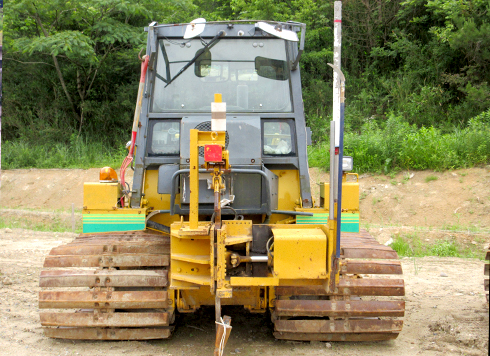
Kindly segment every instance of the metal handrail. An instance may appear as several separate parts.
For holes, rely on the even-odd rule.
[[[268,177],[266,173],[260,170],[256,169],[230,169],[225,171],[225,173],[231,173],[254,174],[258,174],[262,175],[265,179],[266,184],[267,208],[266,214],[268,218],[271,214],[270,193],[270,183]],[[170,215],[174,215],[175,203],[175,194],[177,186],[177,180],[176,178],[182,174],[190,172],[190,169],[182,169],[175,172],[172,176],[172,185],[170,201]],[[209,171],[200,168],[199,173],[208,173]]]

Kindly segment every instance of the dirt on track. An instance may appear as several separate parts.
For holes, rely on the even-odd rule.
[[[397,340],[382,342],[352,343],[296,342],[278,341],[273,338],[268,316],[247,313],[240,308],[223,309],[224,314],[231,316],[233,329],[225,351],[225,355],[436,355],[487,355],[489,331],[488,305],[483,292],[483,261],[476,259],[423,257],[402,259],[406,289],[406,313],[403,330]],[[171,339],[143,342],[104,342],[55,340],[44,337],[39,323],[37,299],[39,275],[45,255],[54,247],[74,240],[75,234],[2,228],[0,234],[0,355],[139,355],[212,355],[215,335],[214,310],[205,308],[193,315],[179,316],[176,332]],[[416,172],[410,179],[410,172],[401,173],[394,177],[380,176],[361,177],[361,214],[364,222],[370,221],[369,231],[382,243],[402,229],[432,228],[427,233],[427,239],[455,238],[459,240],[477,239],[489,241],[487,232],[490,225],[490,173],[488,169],[474,169],[442,173]],[[27,209],[63,210],[70,211],[72,202],[81,209],[83,181],[97,181],[97,170],[15,170],[2,172],[2,186],[0,192],[0,216],[16,214],[22,219],[23,214],[40,214],[49,223],[49,212],[31,211]],[[312,184],[326,179],[326,174],[311,169]],[[478,233],[463,232],[470,227]],[[477,242],[481,247],[483,256],[483,242]]]

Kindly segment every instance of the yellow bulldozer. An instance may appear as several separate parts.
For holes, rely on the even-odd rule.
[[[150,24],[147,28],[147,49],[141,65],[141,79],[129,152],[118,176],[112,168],[102,168],[98,182],[84,184],[83,233],[72,242],[52,249],[46,258],[40,280],[39,306],[41,323],[46,336],[65,339],[121,340],[164,339],[170,337],[175,326],[175,313],[192,313],[204,306],[215,306],[217,322],[222,322],[221,306],[241,306],[253,313],[271,312],[274,338],[287,340],[364,341],[395,339],[401,331],[405,307],[402,268],[393,249],[379,243],[359,226],[359,178],[352,170],[352,160],[332,146],[330,182],[320,184],[320,200],[313,202],[308,168],[307,145],[311,144],[311,131],[306,127],[301,89],[299,63],[305,40],[305,24],[293,22],[209,22],[199,19],[189,24]],[[134,169],[131,185],[126,179],[126,167]]]

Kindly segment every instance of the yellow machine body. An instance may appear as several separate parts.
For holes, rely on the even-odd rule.
[[[84,194],[83,199],[84,209],[90,210],[95,209],[117,209],[118,200],[121,196],[121,191],[120,184],[116,182],[114,183],[92,183],[84,183]]]
[[[317,279],[326,278],[327,274],[327,237],[324,231],[319,227],[315,228],[303,229],[292,228],[290,229],[274,229],[274,273],[278,278],[297,279]]]

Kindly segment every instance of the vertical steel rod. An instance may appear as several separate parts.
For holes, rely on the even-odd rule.
[[[342,34],[341,30],[342,18],[342,1],[334,1],[334,42],[333,65],[340,70],[341,66],[341,50]],[[340,108],[341,79],[338,73],[334,70],[333,81],[333,119],[336,123],[335,143],[335,147],[339,148]],[[338,192],[337,188],[338,184],[337,179],[339,167],[342,163],[337,155],[335,156],[334,175],[332,182],[334,186],[334,192],[336,197],[338,196]]]
[[[344,116],[345,106],[344,102],[345,92],[345,84],[342,80],[341,87],[340,126],[339,129],[339,152],[338,157],[339,161],[338,174],[338,189],[337,212],[337,242],[336,257],[340,259],[340,247],[341,225],[342,199],[342,183],[343,169],[342,165],[343,161],[343,150],[344,128]]]
[[[342,1],[334,1],[334,46],[333,61],[333,65],[340,69],[341,69],[341,42],[342,38],[341,34],[342,12]],[[333,120],[336,122],[337,130],[335,137],[335,146],[339,148],[339,132],[338,132],[340,117],[340,101],[341,81],[340,77],[338,73],[334,71],[333,82]]]
[[[335,178],[334,180],[335,174],[335,121],[332,120],[330,123],[330,173],[329,196],[329,220],[334,220],[335,216],[334,212],[335,190]]]
[[[342,18],[342,1],[334,1],[334,45],[333,64],[334,69],[333,86],[333,121],[336,122],[335,139],[335,143],[336,151],[334,169],[334,176],[332,180],[334,187],[334,195],[337,202],[337,241],[336,258],[340,257],[340,232],[341,226],[340,222],[341,216],[341,203],[342,181],[343,132],[342,99],[341,100],[342,84],[341,75],[337,71],[341,71],[341,50],[342,34],[341,30]]]

